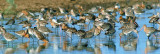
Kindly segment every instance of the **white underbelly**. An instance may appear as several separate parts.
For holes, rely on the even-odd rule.
[[[12,41],[14,39],[9,39],[5,37],[6,40],[8,41]]]

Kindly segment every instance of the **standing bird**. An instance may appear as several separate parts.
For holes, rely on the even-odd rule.
[[[33,33],[35,29],[33,28],[31,28],[31,24],[25,24],[24,23],[23,28],[25,27],[28,31],[28,33],[31,35],[35,35]]]
[[[135,14],[141,14],[145,12],[143,10],[139,8],[135,8],[134,11]]]
[[[44,35],[48,36],[49,33],[53,33],[51,30],[44,26],[37,25],[37,27],[38,31],[44,34]]]
[[[50,19],[49,18],[50,25],[51,23],[52,28],[56,28],[60,25],[57,23],[57,21]]]
[[[74,11],[72,10],[74,9],[71,9],[70,14],[75,17],[76,15]]]
[[[130,22],[128,23],[123,24],[123,26],[119,29],[136,29],[139,25],[135,22],[132,21],[134,20],[130,20]]]
[[[128,19],[126,19],[121,16],[120,15],[119,20],[120,24],[122,25],[126,23],[130,23],[128,21]]]
[[[4,25],[11,25],[11,28],[12,26],[15,22],[15,16],[13,16],[12,19],[11,19]]]
[[[19,13],[18,18],[22,17],[23,16],[27,17],[25,16],[31,16],[35,17],[35,14],[31,12],[24,10],[22,10],[20,14]]]
[[[49,41],[44,37],[42,33],[38,31],[36,27],[34,27],[35,31],[33,32],[36,37],[38,40],[38,41],[41,40],[46,43]]]
[[[131,7],[129,7],[125,9],[125,16],[128,17],[134,17],[134,15],[135,17],[134,12]]]
[[[35,19],[36,21],[36,25],[43,26],[47,26],[45,25],[49,23],[45,20]]]
[[[139,38],[138,31],[135,29],[124,29],[123,28],[122,33],[119,34],[121,40],[121,37],[125,35],[128,36],[131,32],[135,32]]]
[[[115,4],[115,9],[119,9],[120,8],[120,4],[118,3]]]
[[[18,38],[13,35],[12,34],[7,32],[5,29],[6,28],[0,27],[0,30],[2,30],[3,34],[2,34],[4,38],[8,41],[12,41],[18,39]]]
[[[30,14],[25,10],[21,11],[21,12],[18,16],[18,18],[22,17],[24,14],[24,16],[28,16]]]
[[[23,37],[25,37],[29,39],[30,41],[30,37],[28,33],[28,30],[19,30],[21,31],[16,31],[15,33],[20,36],[22,37],[22,41],[23,41]]]
[[[144,32],[145,32],[148,38],[154,33],[156,32],[160,32],[160,30],[158,30],[152,27],[148,27],[144,24],[142,28],[141,27],[140,32],[144,27]],[[155,35],[154,34],[154,36],[155,36]]]
[[[34,39],[33,38],[35,29],[30,27],[33,25],[29,24],[24,24],[23,27],[24,29],[24,27],[28,30],[29,38],[30,36],[33,40],[34,42]]]
[[[153,26],[155,26],[155,24],[160,24],[159,19],[160,19],[159,15],[160,13],[157,13],[157,15],[153,15],[147,18],[151,18],[150,19],[149,23],[153,23]]]
[[[69,12],[65,9],[60,7],[58,7],[61,14],[64,14]]]

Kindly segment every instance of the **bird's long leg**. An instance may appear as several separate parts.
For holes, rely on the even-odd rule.
[[[153,22],[153,23],[153,28],[155,25],[154,26],[155,22]]]
[[[58,35],[58,30],[57,32],[58,28],[59,27],[55,28],[56,30],[56,35]]]
[[[65,39],[69,38],[68,37],[66,32],[65,35]]]
[[[61,31],[61,26],[59,26],[59,35],[62,36],[60,35]]]
[[[85,29],[85,26],[83,24],[83,29]]]
[[[61,30],[61,26],[59,26],[60,28],[60,33],[59,31],[60,39],[60,44],[61,42],[61,34],[60,36]]]
[[[11,29],[13,29],[13,25],[11,25]]]
[[[121,43],[121,35],[120,37],[120,45]]]
[[[156,35],[154,33],[153,36],[157,39]]]
[[[11,24],[11,30],[13,30],[14,33],[14,31],[12,27],[13,27]]]
[[[91,46],[90,41],[91,40],[87,39],[89,46]]]
[[[56,26],[54,29],[55,30],[55,34],[57,34],[56,30]]]
[[[1,36],[0,38],[1,40],[3,36]]]
[[[56,28],[53,29],[56,31]],[[56,35],[56,32],[55,33]]]
[[[100,35],[98,35],[98,38],[100,42]]]
[[[49,35],[50,34],[46,34],[47,40],[49,36]]]
[[[150,36],[147,36],[148,40]]]
[[[13,46],[13,41],[11,41],[12,43],[12,48]]]
[[[10,27],[11,29],[11,25],[7,25]]]
[[[111,36],[109,36],[109,40],[111,40]]]
[[[37,42],[39,46],[39,39]]]
[[[22,44],[23,42],[23,36],[22,38]]]
[[[80,38],[80,43],[82,40],[82,38]]]
[[[71,35],[71,44],[72,42],[72,33]]]
[[[29,40],[30,43],[30,38],[28,38]]]
[[[9,28],[10,30],[8,31],[13,32],[11,30],[12,26],[13,25],[8,25],[11,27]]]
[[[33,42],[34,42],[33,36],[29,36],[32,38]]]
[[[34,46],[31,47],[34,47],[35,43],[34,45],[34,41],[32,45]]]
[[[44,37],[47,38],[47,34],[43,34]]]
[[[88,28],[87,28],[89,31],[90,27],[90,21],[88,24]]]
[[[61,36],[63,36],[63,31],[61,27],[60,26]]]
[[[67,37],[69,37],[72,41],[72,37],[71,36],[73,35],[71,35],[67,33],[66,32]]]
[[[139,38],[138,32],[137,34],[138,38]]]
[[[138,31],[140,31],[145,27],[143,27]]]
[[[57,36],[58,34],[58,28],[56,29],[57,31]]]
[[[8,42],[8,48],[9,46],[9,40]]]

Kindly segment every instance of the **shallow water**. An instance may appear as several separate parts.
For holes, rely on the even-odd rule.
[[[139,32],[139,37],[137,40],[137,35],[134,33],[130,35],[136,36],[131,38],[127,37],[123,37],[120,43],[120,39],[119,34],[122,31],[117,29],[121,27],[122,26],[118,23],[116,23],[116,32],[111,38],[110,40],[106,34],[105,36],[103,30],[99,36],[95,36],[87,40],[83,39],[81,43],[80,40],[80,39],[77,35],[73,34],[72,36],[73,40],[71,42],[71,38],[66,38],[67,36],[64,31],[59,31],[57,32],[53,27],[52,29],[50,24],[49,24],[46,26],[50,29],[55,33],[50,33],[48,39],[49,39],[49,43],[43,43],[42,41],[36,42],[39,41],[35,38],[30,40],[30,42],[29,43],[27,38],[25,38],[24,37],[23,42],[22,39],[22,38],[14,33],[14,31],[25,30],[25,28],[22,28],[22,25],[12,25],[14,26],[7,25],[3,25],[7,30],[7,32],[9,32],[13,34],[19,39],[12,42],[7,43],[4,38],[3,38],[1,34],[1,38],[2,37],[0,41],[0,54],[11,54],[9,53],[18,54],[23,54],[21,53],[30,54],[92,54],[96,53],[109,54],[146,54],[144,53],[153,54],[160,54],[160,48],[159,50],[160,44],[159,39],[155,40],[154,36],[153,38],[152,36],[150,41],[147,37],[143,30]],[[148,17],[153,15],[160,11],[159,11],[160,9],[153,9],[151,10],[146,10],[145,13],[139,15],[135,15],[139,18],[135,21],[139,24],[140,27],[136,29],[139,30],[145,23],[148,27],[152,27],[153,25],[149,23],[149,21]],[[149,46],[145,44],[148,42],[150,42],[150,46],[153,46],[151,47],[147,47]],[[79,26],[75,26],[77,30],[78,29],[79,31],[80,27]],[[1,21],[1,24],[3,24],[7,22],[4,19],[3,23]],[[144,50],[149,48],[153,48],[151,50],[145,51],[147,50]],[[155,25],[155,28],[158,28],[158,25]],[[17,20],[16,23],[20,22],[20,20]],[[61,18],[64,16],[60,16],[57,18]],[[121,15],[119,15],[115,18],[119,19],[117,18]],[[90,25],[92,25],[93,21]],[[58,30],[61,28],[57,28]],[[86,31],[88,30],[90,29],[86,29]],[[97,15],[99,14],[94,14]],[[86,45],[84,44],[87,43]],[[123,17],[125,17],[124,15]],[[71,27],[73,27],[72,25]],[[157,36],[159,36],[158,34]],[[92,26],[91,27],[92,29]],[[130,47],[127,47],[128,46]]]

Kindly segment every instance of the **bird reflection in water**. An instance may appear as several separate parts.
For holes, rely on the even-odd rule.
[[[89,41],[85,42],[78,41],[78,43],[73,44],[65,40],[63,43],[62,49],[65,51],[69,51],[69,52],[73,51],[77,51],[75,50],[80,51],[85,50],[90,52],[94,52],[94,48],[93,48],[89,46],[88,47],[88,42]]]
[[[11,48],[6,48],[4,54],[13,54],[16,50],[17,49]]]
[[[44,43],[41,45],[41,44],[35,49],[33,48],[29,49],[29,54],[38,54],[43,51],[45,51],[43,50],[48,48],[48,43],[46,42]]]
[[[29,40],[28,42],[18,44],[17,47],[19,50],[25,50],[26,54],[28,53],[27,50],[27,49],[29,46],[29,42],[30,44]]]
[[[116,51],[116,46],[114,41],[112,40],[108,40],[110,41],[106,41],[108,42],[103,44],[103,45],[108,47],[110,49],[114,49],[112,50]]]
[[[149,53],[147,52],[152,52],[158,49],[158,46],[156,46],[154,40],[152,40],[148,39],[146,42],[145,54]]]
[[[120,43],[120,47],[121,45],[124,49],[124,50],[128,51],[132,51],[137,49],[137,44],[138,40],[137,37],[134,36],[134,34],[131,34],[131,36],[127,36],[126,39],[127,40],[121,40]]]
[[[97,54],[102,54],[102,52],[99,46],[95,46],[94,49],[94,53]]]

